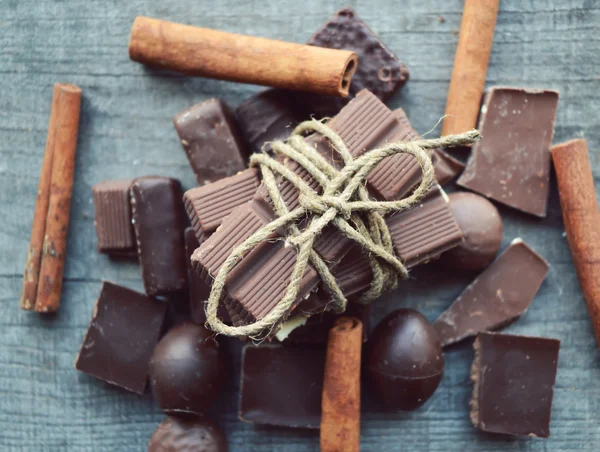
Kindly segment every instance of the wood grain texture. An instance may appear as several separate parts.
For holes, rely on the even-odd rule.
[[[96,252],[91,185],[102,180],[155,174],[180,178],[185,188],[194,186],[195,178],[172,126],[172,117],[184,108],[212,97],[221,97],[234,107],[259,88],[150,70],[128,60],[127,44],[133,17],[142,14],[172,21],[303,43],[339,8],[350,5],[409,67],[412,79],[388,104],[405,110],[418,133],[429,131],[443,114],[461,19],[463,0],[336,0],[332,2],[279,0],[198,2],[191,0],[137,1],[97,0],[0,0],[0,197],[0,251],[0,451],[144,451],[150,435],[163,417],[150,398],[129,394],[77,373],[72,366],[104,278],[141,291],[140,271],[135,263],[114,262]],[[447,351],[445,375],[437,392],[423,408],[410,414],[380,414],[367,399],[363,405],[361,448],[365,451],[549,451],[598,450],[600,439],[600,362],[589,317],[575,274],[563,228],[554,180],[547,218],[540,221],[499,206],[505,222],[504,245],[520,235],[551,263],[550,273],[527,314],[507,330],[512,333],[553,337],[562,340],[550,438],[543,440],[499,438],[476,432],[468,419],[469,369],[473,357],[470,342]],[[581,136],[587,138],[595,180],[600,179],[600,52],[600,5],[594,0],[501,0],[486,83],[559,89],[561,93],[554,143]],[[17,307],[47,128],[52,85],[58,81],[75,83],[83,88],[82,105],[63,301],[60,313],[54,318],[40,318]],[[237,382],[232,380],[229,392],[215,409],[215,417],[228,433],[231,451],[273,451],[318,451],[318,434],[278,429],[255,429],[236,420]],[[374,323],[398,306],[416,307],[433,321],[466,286],[470,278],[437,274],[419,268],[398,291],[374,305]],[[232,343],[234,369],[239,368],[239,349]]]

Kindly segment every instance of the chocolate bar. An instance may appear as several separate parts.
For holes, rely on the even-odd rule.
[[[200,275],[193,270],[190,258],[194,251],[199,247],[199,243],[194,232],[193,228],[189,227],[185,229],[184,236],[186,256],[186,261],[188,276],[188,285],[190,309],[191,318],[195,323],[202,324],[206,321],[205,308],[204,303],[209,297],[211,288]]]
[[[98,183],[92,187],[92,192],[95,211],[95,225],[97,237],[97,248],[99,252],[111,254],[136,256],[135,240],[132,222],[130,202],[130,186],[133,180],[110,180]]]
[[[540,338],[491,333],[480,333],[474,343],[475,357],[470,375],[474,383],[473,394],[471,402],[471,420],[476,427],[484,431],[503,434],[529,436],[547,438],[550,434],[550,421],[554,386],[556,378],[560,341],[555,339]]]
[[[443,186],[449,183],[462,173],[466,166],[460,161],[440,148],[433,150],[431,156],[436,179],[439,185]]]
[[[363,89],[368,89],[381,100],[385,100],[390,97],[408,81],[409,73],[405,66],[385,45],[381,40],[358,16],[355,11],[350,8],[344,8],[336,13],[320,30],[311,37],[307,44],[329,48],[351,50],[357,54],[359,63],[350,85],[350,96],[355,95]],[[347,103],[346,99],[312,95],[304,98],[310,113],[320,117],[335,115]]]
[[[181,187],[179,181],[170,178],[154,176],[135,179],[131,187],[131,201],[133,221],[142,276],[146,293],[151,296],[166,294],[184,289],[187,281],[187,272],[184,242],[184,220],[181,200],[182,196]]]
[[[507,249],[480,275],[476,278],[438,319],[434,325],[443,346],[447,346],[479,333],[504,327],[515,321],[526,311],[539,289],[549,270],[549,264],[520,239],[515,239]]]
[[[183,199],[186,211],[199,242],[203,242],[214,232],[224,219],[237,207],[251,200],[255,194],[259,184],[258,173],[256,169],[252,168],[242,171],[237,174],[203,186],[190,189],[185,192]]]
[[[486,92],[478,127],[483,138],[473,146],[472,154],[465,170],[456,183],[461,186],[519,210],[541,217],[545,217],[549,190],[550,155],[549,151],[554,131],[554,125],[559,95],[558,91],[500,87],[494,87]]]
[[[149,370],[149,364],[154,348],[157,344],[167,309],[167,304],[147,297],[129,289],[104,281],[99,297],[94,308],[91,321],[79,353],[75,362],[75,369],[133,392],[144,394]]]
[[[267,142],[286,139],[301,121],[308,119],[309,115],[304,106],[300,96],[296,99],[291,91],[279,89],[268,89],[251,97],[238,106],[235,112],[238,123],[251,153],[261,152],[263,145]]]
[[[218,99],[210,99],[204,102],[197,104],[178,114],[174,118],[174,125],[192,168],[200,185],[215,181],[225,177],[233,175],[247,167],[247,154],[234,117],[228,106],[222,101]]]
[[[316,429],[320,428],[321,412],[321,401],[325,360],[325,350],[275,346],[277,345],[259,346],[249,345],[244,347],[241,380],[239,417],[242,421],[251,423],[289,427]]]

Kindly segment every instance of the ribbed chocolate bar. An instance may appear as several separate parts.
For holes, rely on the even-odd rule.
[[[186,211],[199,242],[203,242],[214,232],[224,219],[237,207],[251,200],[256,192],[259,185],[258,171],[252,167],[234,175],[204,186],[185,191],[183,199]]]
[[[133,180],[110,180],[98,183],[92,187],[92,192],[95,211],[95,223],[97,238],[97,251],[111,254],[136,254],[134,233],[132,223],[130,200],[130,187]]]
[[[133,221],[142,276],[146,293],[151,296],[166,294],[184,289],[187,281],[187,270],[185,260],[184,235],[184,217],[181,200],[182,196],[181,187],[179,181],[165,177],[150,176],[135,179],[131,187],[131,201]]]
[[[247,157],[244,143],[241,138],[235,118],[227,105],[219,99],[211,99],[195,105],[175,116],[173,122],[185,152],[199,184],[203,185],[234,174],[247,168]]]
[[[190,311],[191,317],[193,321],[199,324],[203,324],[206,320],[204,305],[204,301],[206,301],[210,293],[210,286],[203,280],[201,276],[194,271],[192,267],[190,258],[193,253],[199,246],[199,242],[192,227],[187,227],[184,234],[186,257],[186,262],[188,273],[188,288]]]
[[[385,219],[391,234],[394,247],[396,254],[408,268],[427,262],[460,243],[464,238],[449,206],[446,194],[440,188],[433,191],[423,203],[409,210],[392,215]]]

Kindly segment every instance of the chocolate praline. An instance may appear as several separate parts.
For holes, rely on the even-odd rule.
[[[367,358],[366,371],[372,389],[377,398],[391,410],[413,410],[424,404],[433,394],[441,381],[444,365],[443,352],[435,331],[423,315],[413,309],[399,309],[388,315],[375,329],[369,341],[369,353]]]
[[[221,428],[211,419],[204,417],[192,417],[180,418],[168,417],[157,427],[150,440],[148,446],[148,452],[227,452],[227,443],[225,435]]]
[[[449,195],[449,205],[464,237],[464,241],[456,247],[442,254],[439,263],[446,268],[470,271],[481,271],[495,258],[501,246],[503,231],[502,220],[496,207],[488,200],[482,196],[467,192],[457,192]]]
[[[202,326],[191,323],[183,323],[173,328],[164,336],[155,349],[150,364],[150,383],[153,395],[165,413],[202,413],[210,406],[219,393],[226,373],[226,368],[223,354],[218,343],[211,332]]]

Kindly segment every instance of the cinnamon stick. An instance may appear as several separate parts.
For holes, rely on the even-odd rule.
[[[358,319],[351,317],[340,317],[329,332],[326,359],[322,403],[322,414],[320,436],[320,444],[322,452],[342,451],[347,452],[357,452],[360,448],[360,380],[362,333],[362,324]]]
[[[357,55],[351,51],[331,49],[285,42],[196,27],[140,16],[133,23],[129,45],[129,55],[132,60],[145,64],[162,67],[188,74],[238,82],[255,84],[288,89],[313,92],[318,94],[347,97],[352,76],[357,68]]]
[[[492,46],[494,31],[500,0],[465,0],[459,38],[446,106],[445,117],[442,130],[442,135],[461,133],[475,128],[480,106],[481,97],[483,92],[489,58]]]
[[[597,342],[600,348],[600,214],[593,176],[590,164],[586,139],[576,139],[551,147],[551,153],[556,172],[564,225],[569,245],[580,284],[592,322]]]
[[[76,146],[80,111],[81,89],[74,85],[62,84],[59,95],[54,107],[50,124],[53,130],[53,151],[51,175],[47,213],[45,220],[45,228],[35,304],[35,312],[54,312],[58,310],[60,302],[68,226],[72,193]],[[40,226],[34,224],[34,229]]]
[[[24,272],[22,292],[20,302],[20,307],[25,310],[29,310],[34,309],[37,290],[41,260],[42,249],[46,225],[46,221],[48,209],[54,147],[55,127],[57,112],[57,105],[60,101],[63,84],[56,83],[53,88],[53,94],[50,113],[47,138],[39,181],[31,234],[29,248],[27,253],[26,264]]]

